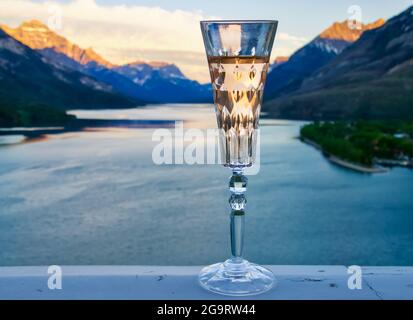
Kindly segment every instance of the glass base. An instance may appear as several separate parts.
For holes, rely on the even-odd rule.
[[[242,259],[230,259],[222,263],[213,264],[202,269],[199,275],[199,282],[203,288],[212,292],[225,295],[240,296],[254,295],[263,293],[273,288],[276,284],[275,278],[272,272],[265,268]]]

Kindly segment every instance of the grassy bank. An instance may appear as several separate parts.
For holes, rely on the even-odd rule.
[[[323,151],[344,160],[368,166],[372,166],[375,159],[382,159],[397,160],[409,158],[413,159],[413,121],[408,122],[396,121],[387,122],[383,121],[364,121],[344,122],[317,122],[306,125],[302,128],[300,134],[302,139],[306,139],[318,144]]]

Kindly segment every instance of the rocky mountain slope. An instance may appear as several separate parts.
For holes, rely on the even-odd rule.
[[[85,49],[80,48],[78,45],[72,43],[48,28],[45,24],[37,20],[31,20],[22,23],[20,26],[14,29],[4,25],[0,26],[4,31],[17,40],[35,50],[46,50],[48,49],[61,54],[75,61],[81,65],[96,64],[107,67],[113,67],[113,64],[106,60],[98,54],[91,48]]]
[[[391,19],[381,27],[363,33],[360,39],[350,46],[339,55],[302,82],[298,89],[289,96],[282,97],[266,102],[267,109],[273,114],[289,118],[312,119],[362,118],[375,119],[386,119],[413,118],[413,6]]]
[[[355,29],[349,28],[348,22],[335,23],[325,30],[318,36],[306,45],[297,51],[284,63],[273,67],[267,78],[267,82],[265,90],[265,99],[267,100],[286,95],[298,89],[301,85],[304,79],[339,55],[344,49],[359,38],[363,32],[379,27],[385,22],[381,19],[366,25],[361,24],[359,29]]]
[[[2,103],[12,106],[24,104],[43,104],[65,108],[84,108],[107,107],[128,107],[136,105],[136,102],[117,94],[109,87],[84,74],[61,65],[50,64],[47,58],[16,40],[0,29],[0,99]]]

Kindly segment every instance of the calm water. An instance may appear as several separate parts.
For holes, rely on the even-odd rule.
[[[0,265],[101,264],[126,264],[201,265],[225,259],[229,251],[227,187],[228,170],[217,165],[180,165],[158,166],[153,164],[151,154],[156,143],[151,140],[154,128],[106,130],[55,135],[36,142],[0,146]],[[260,263],[280,264],[413,265],[413,170],[395,168],[386,174],[368,175],[358,174],[335,166],[326,161],[319,152],[295,139],[301,123],[268,120],[262,122],[261,139],[261,166],[259,174],[249,178],[245,257]],[[215,127],[212,106],[180,106],[174,105],[131,110],[76,112],[80,117],[95,118],[185,120],[185,127]]]

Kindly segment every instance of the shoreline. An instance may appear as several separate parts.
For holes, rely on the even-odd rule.
[[[384,167],[380,166],[369,167],[358,164],[344,160],[335,156],[324,151],[320,145],[313,141],[306,138],[300,137],[300,140],[304,143],[313,147],[318,150],[322,152],[326,159],[332,163],[341,167],[352,170],[357,172],[369,174],[378,173],[384,173],[389,171],[389,169]]]
[[[389,169],[387,168],[378,166],[374,167],[368,167],[357,164],[344,160],[332,155],[327,155],[327,159],[331,162],[338,165],[346,168],[349,169],[360,172],[365,173],[373,174],[374,173],[384,173],[389,171]]]
[[[36,136],[44,134],[52,134],[81,131],[87,129],[116,128],[129,128],[133,129],[136,128],[169,127],[173,125],[175,121],[169,120],[162,120],[118,119],[88,119],[76,118],[67,125],[57,126],[30,126],[22,127],[24,126],[8,127],[0,127],[0,136],[13,135],[17,135]]]
[[[137,129],[160,128],[169,128],[174,125],[174,121],[168,120],[146,120],[114,119],[78,119],[72,121],[69,125],[56,127],[47,126],[43,127],[36,126],[30,127],[12,127],[8,128],[0,127],[0,147],[15,145],[28,142],[33,142],[42,140],[49,135],[57,135],[71,132],[96,131],[107,129]]]

